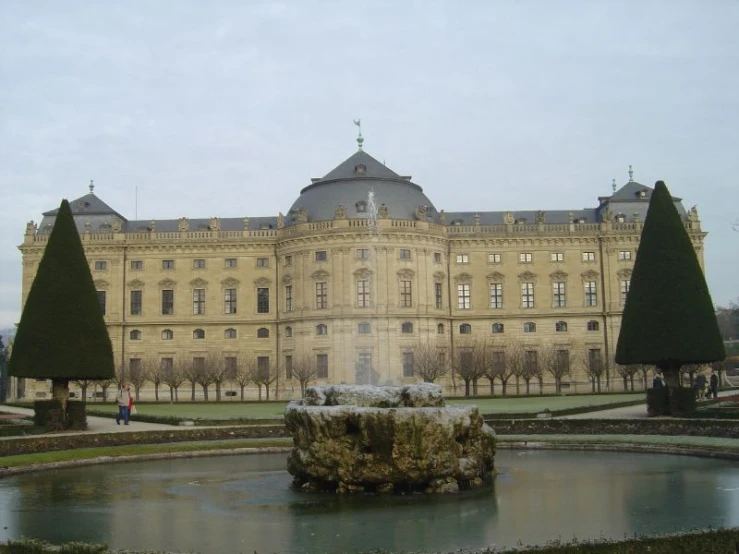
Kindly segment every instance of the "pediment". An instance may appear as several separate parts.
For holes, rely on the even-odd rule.
[[[271,280],[265,277],[259,277],[261,278],[255,280],[254,283],[257,287],[266,287],[270,285],[271,285]]]
[[[293,279],[291,275],[284,275],[281,280],[283,285],[289,285],[291,284]]]
[[[133,279],[127,283],[127,287],[131,289],[140,289],[144,287],[145,283],[142,281],[138,279]]]
[[[329,277],[329,273],[327,271],[323,270],[317,270],[311,274],[311,278],[314,280],[318,281],[322,281],[328,278]]]
[[[491,273],[486,276],[489,281],[498,282],[499,282],[503,281],[505,277],[501,272],[496,271]]]
[[[358,269],[353,272],[353,275],[357,278],[362,279],[366,279],[370,278],[373,274],[373,272],[371,269],[362,267]]]
[[[229,277],[221,281],[221,283],[224,287],[233,288],[234,288],[240,284],[239,280],[232,277]]]
[[[177,283],[174,280],[167,278],[160,281],[159,281],[158,285],[162,288],[166,289],[170,289],[175,287]]]
[[[191,280],[189,284],[193,287],[196,288],[203,288],[207,286],[209,282],[201,278],[197,278],[195,279]]]
[[[567,279],[568,275],[566,272],[560,270],[556,270],[558,271],[555,271],[550,274],[550,278],[554,281],[562,281],[566,279]]]
[[[106,289],[109,287],[109,283],[105,280],[101,279],[96,279],[98,280],[94,280],[94,285],[96,289]]]
[[[444,272],[440,271],[437,271],[433,273],[433,275],[434,279],[438,281],[442,281],[446,278],[446,274]]]
[[[469,273],[464,272],[459,274],[454,277],[454,281],[458,283],[471,283],[473,278]]]
[[[413,270],[406,268],[405,268],[398,271],[397,274],[401,279],[409,279],[413,278],[415,274]]]
[[[632,275],[632,269],[628,268],[623,268],[625,269],[620,269],[617,273],[618,277],[622,278],[623,279],[630,279]]]
[[[594,270],[589,270],[582,273],[582,278],[585,280],[592,280],[596,279],[599,275],[599,273]]]
[[[535,281],[537,276],[533,273],[529,271],[526,271],[521,273],[518,276],[520,281],[524,282],[528,282]]]

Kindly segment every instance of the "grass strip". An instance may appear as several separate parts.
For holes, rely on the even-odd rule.
[[[0,468],[11,468],[22,467],[39,464],[47,464],[77,460],[91,459],[99,457],[115,457],[184,452],[193,452],[215,450],[226,450],[240,448],[286,447],[292,445],[292,438],[278,438],[276,439],[241,439],[206,441],[198,441],[158,444],[127,445],[111,447],[84,448],[73,450],[56,451],[0,457]]]

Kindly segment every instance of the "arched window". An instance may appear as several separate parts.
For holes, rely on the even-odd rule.
[[[598,331],[599,329],[599,322],[595,320],[591,320],[587,322],[587,331]]]
[[[525,322],[523,325],[523,329],[524,333],[531,333],[536,332],[536,324],[533,322]]]
[[[503,333],[504,331],[504,324],[502,323],[493,323],[492,326],[492,333],[496,334],[499,333]]]
[[[195,329],[193,332],[193,339],[205,339],[205,331],[202,329]]]
[[[316,326],[316,334],[321,336],[329,334],[328,333],[327,326],[324,324],[320,324]]]
[[[293,331],[291,326],[287,326],[285,329],[285,337],[287,338],[291,338],[293,335]]]
[[[257,331],[257,338],[269,338],[269,330],[270,329],[262,327],[264,328],[259,328]]]
[[[361,334],[369,334],[371,331],[370,323],[364,322],[358,324],[358,333]]]
[[[459,330],[460,334],[471,334],[472,330],[472,328],[470,324],[460,324]]]
[[[166,329],[162,331],[161,336],[162,340],[173,340],[173,331],[169,329]]]
[[[563,321],[559,321],[555,323],[555,328],[556,332],[567,332],[568,328],[567,327],[567,323]]]
[[[404,333],[413,333],[413,324],[410,322],[403,322],[401,326],[401,332]]]
[[[444,334],[444,325],[443,323],[439,323],[437,326],[437,333],[440,334]]]
[[[234,328],[229,328],[224,331],[224,338],[227,339],[236,339],[237,337],[237,332]]]
[[[132,340],[141,340],[141,338],[142,334],[140,330],[131,330],[129,336],[131,341]]]

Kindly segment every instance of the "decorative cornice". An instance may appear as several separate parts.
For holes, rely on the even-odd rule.
[[[497,271],[496,271],[489,273],[486,277],[489,281],[498,282],[503,282],[505,278],[504,274],[501,273]]]
[[[127,283],[127,287],[130,289],[140,289],[144,287],[146,284],[142,281],[138,279],[133,279]]]
[[[562,281],[567,279],[568,275],[567,273],[561,270],[553,271],[550,275],[550,279],[553,281]]]
[[[457,283],[471,283],[473,279],[472,275],[468,273],[464,272],[459,274],[454,277],[454,281]]]
[[[533,273],[530,271],[524,271],[518,275],[519,280],[522,282],[531,282],[535,281],[537,276]]]
[[[581,274],[583,280],[592,280],[597,279],[597,278],[600,274],[596,271],[591,269],[591,270],[586,271]]]
[[[281,280],[283,285],[289,285],[291,284],[293,279],[291,275],[284,275]]]
[[[159,287],[165,289],[169,289],[173,288],[177,285],[176,281],[173,280],[168,278],[166,278],[158,282]]]
[[[221,283],[223,287],[226,287],[233,288],[239,285],[240,283],[241,282],[237,279],[232,277],[228,277],[228,278],[222,280]]]
[[[98,280],[94,280],[94,285],[96,289],[106,289],[110,286],[108,282],[102,279],[96,279]]]
[[[623,279],[630,279],[632,275],[632,269],[630,268],[624,268],[617,271],[618,278],[619,277]]]
[[[373,271],[372,270],[368,268],[363,267],[354,271],[353,274],[356,278],[366,279],[371,277],[373,275]]]
[[[403,279],[409,279],[413,278],[415,274],[413,270],[406,268],[402,269],[400,269],[397,273],[398,277],[402,278]]]
[[[433,274],[434,279],[437,281],[443,281],[446,279],[446,275],[444,272],[440,271],[435,271]]]
[[[207,281],[199,277],[192,280],[191,280],[189,284],[193,287],[198,288],[203,288],[208,285],[208,281]]]
[[[311,278],[315,281],[322,281],[328,278],[329,277],[329,273],[327,271],[323,270],[317,270],[311,274]]]
[[[258,287],[266,287],[270,285],[271,285],[271,280],[265,277],[261,277],[255,280],[254,279],[254,284]]]

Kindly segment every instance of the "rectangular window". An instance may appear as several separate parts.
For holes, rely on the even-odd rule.
[[[261,288],[257,288],[257,313],[264,314],[268,314],[270,310],[269,307],[269,288]]]
[[[293,309],[293,289],[292,285],[285,285],[285,311],[290,313]]]
[[[569,350],[557,350],[556,355],[556,360],[558,372],[561,374],[565,374],[569,372],[570,362]]]
[[[316,285],[316,309],[327,309],[328,305],[327,300],[327,282],[317,282]]]
[[[471,308],[471,301],[470,284],[457,284],[458,294],[458,309],[463,310],[467,310]]]
[[[237,258],[226,258],[224,264],[226,268],[236,268],[237,266]]]
[[[499,253],[489,253],[488,256],[488,263],[498,264],[501,263],[501,254]]]
[[[356,251],[356,258],[359,259],[364,260],[368,260],[370,257],[370,250],[367,248],[358,248]]]
[[[175,267],[175,261],[173,260],[162,260],[162,269],[165,270],[173,270]]]
[[[160,367],[164,375],[164,377],[168,377],[172,373],[173,369],[173,357],[163,357],[160,361]]]
[[[400,249],[399,252],[399,258],[403,260],[410,260],[411,258],[411,253],[410,249]]]
[[[358,307],[370,307],[370,284],[368,280],[359,280],[357,283],[357,303]]]
[[[602,369],[602,362],[601,349],[588,349],[588,363],[590,370],[592,374],[598,374]]]
[[[469,373],[473,366],[473,352],[469,351],[461,351],[460,354],[460,368],[462,372]]]
[[[531,263],[533,258],[533,257],[532,253],[520,253],[519,256],[519,262],[522,263]]]
[[[106,313],[106,291],[97,291],[97,297],[101,312],[104,316]]]
[[[585,306],[597,306],[597,294],[596,281],[585,281]]]
[[[531,282],[525,282],[521,284],[521,303],[523,308],[535,308],[534,297],[534,284]]]
[[[551,252],[550,257],[552,262],[563,262],[564,260],[564,253],[562,252]]]
[[[317,354],[316,360],[317,378],[321,378],[325,379],[328,378],[328,354]]]
[[[193,269],[204,269],[206,266],[205,259],[194,259],[193,262]]]
[[[632,258],[632,252],[629,250],[625,251],[619,251],[618,259],[622,261],[631,260]]]
[[[412,290],[411,281],[407,280],[400,281],[400,303],[401,307],[412,307]]]
[[[327,253],[324,249],[320,251],[316,251],[315,254],[315,261],[318,262],[322,262],[327,260]]]
[[[269,258],[265,258],[261,257],[256,259],[256,263],[257,267],[269,267]]]
[[[98,271],[103,271],[107,270],[107,261],[95,261],[94,264],[94,269]]]
[[[140,290],[132,290],[130,294],[130,315],[142,315],[142,296],[143,292]]]
[[[538,356],[537,351],[533,350],[526,350],[524,356],[524,365],[525,371],[527,375],[536,375],[538,372]]]
[[[566,307],[566,282],[553,282],[553,307]]]
[[[174,315],[174,290],[161,290],[162,308],[162,315]]]
[[[238,366],[237,357],[233,356],[224,356],[224,360],[225,380],[235,380],[237,375],[237,370]]]
[[[205,289],[193,289],[193,315],[205,315]]]
[[[293,261],[293,259],[292,255],[286,255],[284,258],[284,265],[287,266],[291,266]]]
[[[440,252],[434,252],[433,256],[433,260],[435,264],[441,264],[442,262],[442,256]]]
[[[130,269],[134,271],[139,271],[144,269],[144,265],[143,261],[137,260],[132,260],[130,263]]]
[[[490,283],[490,308],[497,309],[503,308],[503,290],[502,283]]]
[[[595,253],[593,252],[583,252],[582,255],[582,261],[585,262],[594,262],[595,260]]]
[[[224,314],[237,314],[237,290],[234,288],[224,289]]]
[[[436,282],[434,283],[435,301],[435,309],[443,309],[442,283]]]
[[[205,366],[205,358],[203,357],[193,357],[192,362],[192,367],[195,372],[199,374],[203,373],[204,372]]]
[[[285,378],[288,379],[292,379],[293,377],[293,359],[292,355],[286,355],[285,358]]]
[[[503,375],[505,372],[505,351],[494,351],[492,354],[492,366],[494,374]]]
[[[413,352],[403,352],[402,356],[403,370],[403,377],[413,377],[414,373],[414,356]]]
[[[457,254],[456,257],[456,263],[459,264],[465,264],[469,263],[469,258],[468,254]]]
[[[129,376],[130,380],[135,381],[139,380],[141,377],[142,366],[142,362],[141,358],[129,358]]]
[[[371,327],[369,323],[364,322],[358,324],[358,334],[370,334],[371,332]]]
[[[260,379],[265,381],[269,379],[270,373],[270,360],[268,356],[257,356],[257,374]]]
[[[630,287],[630,280],[620,280],[620,286],[621,304],[625,306]]]

